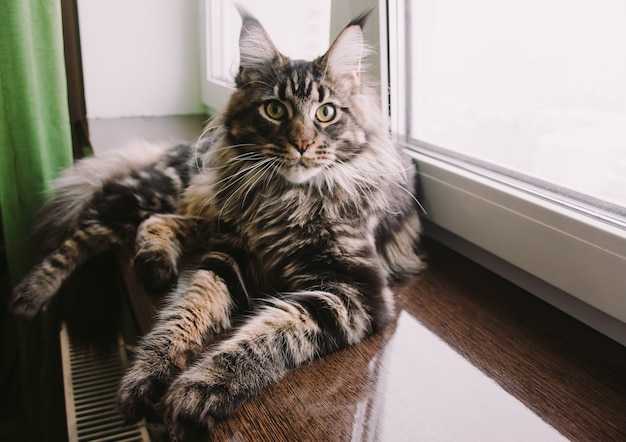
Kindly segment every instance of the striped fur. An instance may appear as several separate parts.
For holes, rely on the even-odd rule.
[[[236,79],[237,87],[225,112],[214,120],[196,145],[160,150],[156,155],[122,160],[86,160],[64,176],[47,214],[63,213],[65,206],[71,207],[60,220],[44,225],[54,233],[41,261],[14,291],[11,307],[15,314],[31,318],[47,305],[65,279],[85,260],[112,247],[135,241],[135,270],[148,290],[170,292],[153,330],[143,338],[137,359],[121,383],[119,404],[129,418],[138,418],[150,411],[158,411],[171,421],[180,435],[210,431],[215,422],[233,413],[238,406],[300,364],[359,342],[391,320],[394,314],[392,288],[397,281],[421,269],[422,263],[417,252],[420,224],[415,197],[415,171],[413,165],[390,140],[376,100],[360,70],[364,48],[361,29],[368,15],[364,13],[345,28],[326,54],[311,62],[292,60],[279,53],[258,21],[242,10],[243,25],[240,39],[241,67]],[[82,192],[75,186],[87,179],[88,170],[99,170]],[[228,329],[228,338],[214,344],[214,337]]]

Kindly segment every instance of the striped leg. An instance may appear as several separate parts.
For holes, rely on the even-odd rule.
[[[30,320],[47,307],[63,283],[72,273],[76,268],[90,258],[107,250],[115,244],[119,244],[122,240],[111,229],[94,223],[85,225],[62,242],[60,246],[51,253],[32,269],[14,289],[9,305],[9,309],[15,316]]]
[[[122,381],[118,396],[119,403],[123,411],[129,419],[135,420],[156,409],[157,404],[173,378],[186,368],[190,361],[194,359],[215,334],[229,327],[233,304],[224,280],[210,270],[194,270],[187,284],[182,284],[170,297],[168,304],[162,311],[155,327],[143,340],[135,362]]]
[[[344,284],[335,284],[333,288],[328,284],[325,291],[311,291],[294,293],[272,301],[261,309],[230,338],[222,342],[216,349],[205,355],[184,372],[173,382],[164,399],[165,410],[182,441],[188,433],[211,432],[216,420],[224,418],[233,413],[240,405],[263,389],[282,378],[290,369],[320,356],[358,342],[371,333],[371,320],[362,303],[358,301],[359,293],[351,286]]]

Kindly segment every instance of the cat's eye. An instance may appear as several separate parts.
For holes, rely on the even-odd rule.
[[[321,122],[329,122],[334,119],[336,114],[336,110],[333,104],[327,103],[322,105],[317,109],[316,114],[316,118]]]
[[[287,115],[287,111],[285,105],[278,101],[273,100],[265,103],[265,111],[267,115],[271,118],[276,120],[280,120],[284,119]]]

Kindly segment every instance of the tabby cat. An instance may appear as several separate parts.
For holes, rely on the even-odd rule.
[[[391,288],[401,279],[423,267],[418,252],[419,215],[414,195],[416,175],[413,163],[391,142],[375,94],[361,72],[362,55],[366,52],[362,31],[368,12],[356,18],[343,30],[325,54],[311,62],[289,59],[278,51],[259,22],[247,12],[241,10],[240,61],[235,90],[225,111],[215,119],[196,144],[165,148],[155,146],[82,160],[56,182],[56,192],[45,212],[44,227],[48,233],[44,257],[14,290],[10,309],[20,317],[31,318],[45,308],[70,274],[90,258],[134,240],[136,274],[150,292],[170,291],[153,328],[141,341],[137,357],[119,388],[119,405],[130,420],[154,411],[162,414],[182,437],[199,429],[210,432],[216,421],[233,413],[242,403],[302,363],[359,342],[391,320],[395,311]],[[201,252],[191,268],[181,265],[181,258]],[[227,338],[213,342],[216,335],[228,330]]]

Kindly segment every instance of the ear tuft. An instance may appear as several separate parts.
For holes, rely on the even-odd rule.
[[[243,69],[263,67],[277,58],[281,59],[281,55],[265,30],[258,20],[243,8],[238,7],[242,20],[242,25],[239,44],[240,54],[240,67]]]
[[[346,28],[340,33],[327,52],[322,58],[331,74],[336,76],[349,78],[357,84],[360,82],[360,75],[362,68],[362,58],[370,52],[369,48],[364,42],[362,29],[368,17],[372,10],[368,10],[350,22]]]
[[[358,16],[353,19],[348,25],[347,27],[355,25],[360,27],[362,30],[365,25],[374,8],[371,8],[364,11]]]

